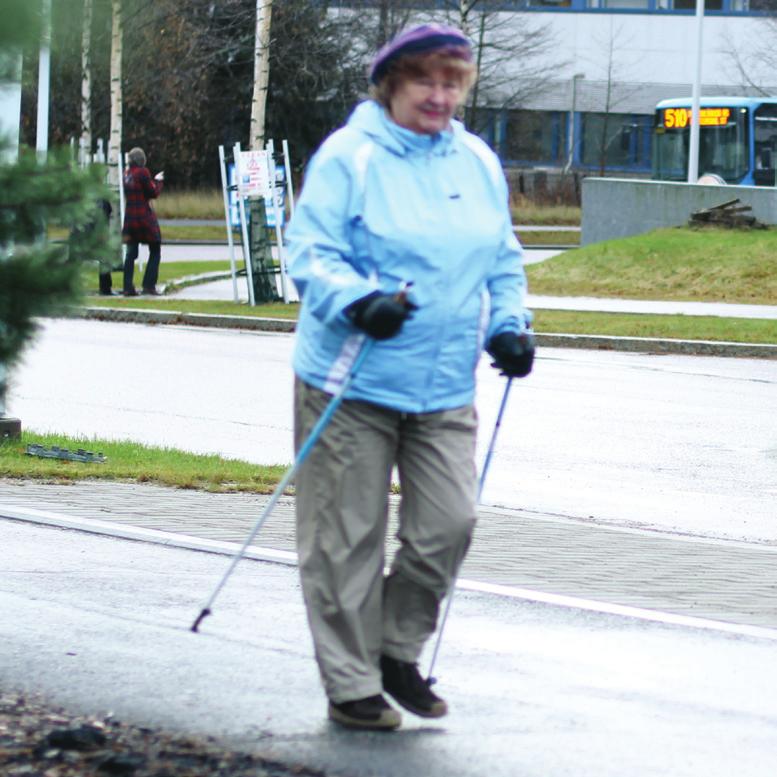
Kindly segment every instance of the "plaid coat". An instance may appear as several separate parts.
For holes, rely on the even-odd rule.
[[[122,234],[124,242],[150,243],[161,242],[161,234],[156,216],[150,206],[150,200],[158,196],[162,188],[162,182],[153,180],[147,168],[132,165],[125,170],[124,177],[124,184],[126,204]]]

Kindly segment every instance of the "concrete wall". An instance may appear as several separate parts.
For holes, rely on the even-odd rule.
[[[582,184],[582,209],[581,244],[585,245],[610,239],[644,233],[657,228],[685,225],[693,211],[721,204],[736,198],[753,209],[752,214],[761,222],[772,225],[777,224],[777,188],[694,184],[592,177],[586,177]]]

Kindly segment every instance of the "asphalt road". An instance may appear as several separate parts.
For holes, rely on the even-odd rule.
[[[36,690],[65,707],[186,733],[216,734],[232,747],[339,775],[506,777],[772,776],[777,768],[777,676],[773,671],[775,639],[745,630],[738,634],[613,614],[489,592],[488,586],[459,592],[436,673],[453,713],[433,724],[408,715],[402,731],[388,736],[343,732],[324,720],[325,703],[312,658],[295,568],[251,560],[241,564],[197,636],[188,628],[227,566],[224,557],[2,519],[0,525],[0,685],[7,690]],[[774,480],[777,363],[762,361],[589,352],[545,349],[532,376],[515,386],[490,475],[485,501],[513,506],[527,519],[650,528],[673,534],[736,538],[748,543],[775,543]],[[290,336],[69,321],[49,321],[15,376],[8,408],[29,428],[128,438],[268,462],[290,461]],[[491,429],[504,382],[482,362],[478,406],[484,430]]]
[[[35,689],[68,708],[113,715],[121,720],[192,733],[215,734],[232,746],[336,775],[398,777],[421,773],[430,777],[624,777],[691,777],[772,776],[777,768],[777,675],[773,672],[775,641],[679,627],[472,592],[459,594],[438,667],[439,687],[453,709],[447,718],[429,722],[406,715],[404,728],[391,735],[345,732],[324,721],[325,705],[312,657],[294,568],[256,561],[241,564],[197,636],[187,629],[225,567],[224,557],[2,520],[0,524],[0,681],[5,690]]]
[[[483,501],[522,510],[530,514],[750,542],[777,543],[775,463],[777,459],[777,361],[601,352],[547,348],[540,351],[533,375],[516,383],[503,422]],[[7,409],[29,429],[122,438],[241,458],[260,463],[291,462],[291,336],[65,320],[45,321],[41,335],[13,375]],[[478,453],[482,459],[505,383],[483,359],[479,368],[478,408],[482,431]]]

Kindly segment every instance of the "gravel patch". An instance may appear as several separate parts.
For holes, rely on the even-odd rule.
[[[102,718],[71,714],[35,695],[0,691],[0,775],[8,777],[324,777],[326,773],[264,760],[254,755],[223,748],[215,738],[198,738],[123,723],[109,716]]]

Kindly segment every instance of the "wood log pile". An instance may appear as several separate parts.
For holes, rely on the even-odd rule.
[[[737,198],[709,208],[701,209],[692,213],[689,220],[689,226],[714,226],[728,228],[764,229],[768,226],[760,222],[752,215],[752,206],[744,204]]]

